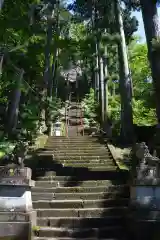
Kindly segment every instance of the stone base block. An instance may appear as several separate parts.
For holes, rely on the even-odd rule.
[[[32,236],[32,227],[30,222],[0,222],[0,240],[31,240]]]
[[[31,211],[27,213],[17,212],[0,212],[0,223],[4,222],[8,223],[9,222],[15,223],[13,222],[30,222],[32,226],[36,226],[37,224],[37,212],[35,211]]]
[[[130,232],[134,239],[137,240],[156,240],[160,239],[160,230],[159,225],[160,227],[160,222],[158,221],[140,220],[135,220],[135,219],[132,221],[130,221]]]

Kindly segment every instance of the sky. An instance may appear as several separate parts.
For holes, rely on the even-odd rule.
[[[145,39],[145,35],[143,21],[141,12],[133,12],[133,14],[132,15],[137,17],[135,18],[137,18],[139,22],[139,26],[138,31],[134,34],[141,36],[142,40],[140,41],[145,42],[146,40]],[[158,13],[160,16],[160,8],[158,8]]]

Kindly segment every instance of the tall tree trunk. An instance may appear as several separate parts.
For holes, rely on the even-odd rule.
[[[141,7],[144,25],[147,43],[148,49],[148,55],[151,67],[153,81],[155,92],[156,108],[158,121],[160,124],[160,51],[157,49],[153,49],[152,39],[159,40],[160,38],[160,25],[159,18],[157,10],[156,0],[140,0]]]
[[[121,137],[124,142],[132,142],[133,140],[133,121],[132,104],[131,83],[131,79],[127,55],[127,51],[125,38],[124,31],[123,23],[119,0],[115,0],[115,14],[117,22],[117,25],[120,36],[120,40],[118,46],[119,61],[120,75],[120,85],[121,105],[121,110],[122,112],[121,117],[122,115],[121,122]]]
[[[0,78],[1,80],[3,69],[3,64],[4,60],[4,56],[3,54],[2,56],[0,52]]]
[[[15,128],[16,130],[17,125],[19,109],[19,106],[21,94],[21,86],[24,73],[24,70],[21,70],[20,74],[18,77],[16,73],[15,79],[16,77],[15,82],[16,80],[15,88],[12,93],[12,94],[9,105],[8,104],[8,109],[6,131],[9,135],[13,133],[12,132]]]
[[[100,57],[99,64],[100,64],[99,69],[100,72],[99,73],[100,79],[99,77],[100,81],[99,83],[100,89],[100,101],[99,99],[100,106],[101,120],[101,124],[103,124],[105,116],[104,118],[104,116],[105,112],[104,114],[104,73],[103,69],[104,71],[103,65],[103,61],[102,57]]]
[[[55,35],[55,39],[54,37],[55,43],[53,57],[54,57],[52,65],[52,85],[54,96],[55,97],[57,97],[58,87],[57,77],[58,63],[58,56],[59,54],[58,43],[60,35],[60,28],[59,23],[60,25],[59,12],[60,2],[58,1],[56,1],[56,24]]]
[[[107,120],[108,112],[108,73],[107,58],[107,46],[105,46],[105,51],[103,59],[103,63],[104,79],[104,108],[105,116],[104,114],[105,120],[105,121]]]
[[[54,90],[55,96],[53,97],[57,97],[57,88],[56,79],[58,55],[58,50],[57,45],[59,38],[60,31],[59,30],[59,1],[57,1],[56,4],[56,26],[55,31],[54,46],[53,57],[52,68],[51,73],[49,72],[50,75],[48,79],[47,94],[48,100],[49,98],[51,102],[52,100],[53,92],[53,88],[54,86]],[[47,131],[49,136],[51,136],[53,131],[52,132],[53,125],[52,118],[52,114],[50,106],[48,104],[47,115]],[[54,85],[55,83],[55,87]],[[52,29],[51,30],[52,32]]]
[[[47,95],[48,85],[51,80],[51,68],[50,70],[51,62],[51,51],[50,46],[51,48],[52,34],[52,24],[50,20],[48,20],[47,32],[46,36],[47,40],[46,41],[45,58],[45,63],[44,80],[44,88],[43,95],[44,101],[45,117],[45,121],[47,129],[47,133],[49,134],[50,125],[50,121],[48,120],[50,119],[49,115],[50,113],[49,108],[49,102],[47,98]]]
[[[99,86],[100,88],[99,82],[100,78],[99,80],[99,56],[98,58],[99,54],[98,49],[99,44],[99,40],[96,36],[95,41],[95,54],[96,58],[95,60],[96,64],[95,77],[95,89],[96,87],[95,98],[96,102],[99,102]],[[96,29],[97,25],[98,14],[96,4],[94,0],[93,1],[93,16],[94,14],[93,19],[93,28]]]
[[[55,58],[52,65],[52,69],[53,83],[53,96],[56,97],[57,97],[58,88],[57,90],[58,86],[57,85],[57,77],[58,63],[58,49],[56,49],[55,56]]]
[[[99,68],[98,53],[98,45],[96,42],[96,65],[95,78],[96,92],[95,97],[96,95],[96,101],[100,102],[99,101]]]

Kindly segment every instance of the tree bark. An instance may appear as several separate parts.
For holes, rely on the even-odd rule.
[[[50,50],[52,38],[52,25],[51,21],[48,20],[46,39],[47,38],[46,44],[45,55],[45,63],[44,80],[44,88],[43,95],[44,101],[45,117],[45,121],[47,129],[47,133],[49,134],[50,124],[50,118],[49,113],[50,115],[49,106],[49,102],[47,98],[47,95],[48,85],[51,80],[51,68],[50,70],[51,62],[51,50]]]
[[[104,115],[105,121],[107,121],[108,111],[108,79],[107,81],[108,76],[108,72],[107,59],[107,46],[105,46],[105,54],[103,59],[103,63],[104,79]]]
[[[157,10],[157,4],[156,6],[157,1],[155,0],[140,0],[141,7],[144,25],[147,43],[148,49],[148,57],[150,62],[152,75],[155,92],[156,109],[157,113],[158,122],[160,123],[160,50],[154,49],[153,48],[152,40],[155,39],[160,39],[160,25],[159,18]]]
[[[96,64],[95,78],[96,92],[96,101],[100,102],[99,101],[99,80],[100,82],[99,77],[99,68],[98,53],[98,46],[97,45],[98,45],[96,41]]]
[[[131,83],[131,78],[130,74],[128,61],[126,44],[124,30],[122,17],[119,0],[115,0],[115,14],[117,22],[118,31],[120,36],[120,40],[118,44],[119,64],[120,80],[119,85],[120,83],[121,106],[121,112],[122,110],[121,117],[122,115],[121,122],[121,139],[125,142],[132,142],[133,140],[133,123],[132,104]]]
[[[16,77],[16,81],[15,88],[12,93],[12,98],[11,96],[10,102],[8,106],[7,123],[6,128],[6,132],[10,135],[12,132],[17,126],[18,116],[19,110],[19,106],[21,94],[21,86],[24,73],[24,70],[21,70],[20,75],[17,80],[17,75]]]
[[[99,80],[100,78],[99,86],[100,84],[100,106],[101,120],[101,124],[105,123],[104,122],[105,117],[104,116],[105,112],[104,111],[104,73],[103,69],[104,71],[103,64],[103,60],[101,56],[100,59],[100,63],[99,61],[100,67],[99,65],[100,73],[99,72],[100,77]]]

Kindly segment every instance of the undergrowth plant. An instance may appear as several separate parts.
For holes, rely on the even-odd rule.
[[[95,94],[93,89],[91,88],[89,93],[87,94],[86,95],[82,102],[82,104],[84,112],[84,119],[85,125],[89,126],[93,124],[96,124],[97,112],[98,105],[95,101]]]

